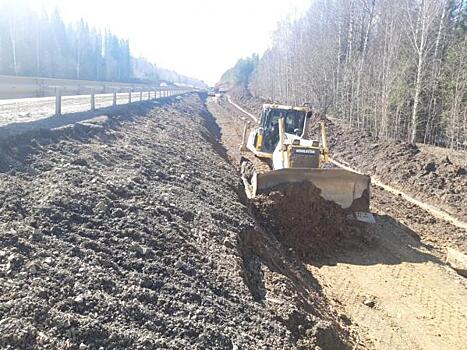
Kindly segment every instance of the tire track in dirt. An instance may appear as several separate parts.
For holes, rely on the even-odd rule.
[[[309,267],[318,280],[326,286],[325,291],[342,305],[349,316],[360,325],[367,328],[378,349],[461,349],[466,340],[464,330],[467,324],[465,310],[465,285],[452,281],[458,276],[451,276],[435,264],[428,262],[420,264],[403,262],[396,265],[362,266],[339,264],[335,266]],[[376,303],[374,307],[367,306],[363,302],[367,297]]]

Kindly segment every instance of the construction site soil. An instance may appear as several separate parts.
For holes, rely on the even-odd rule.
[[[0,349],[330,349],[363,348],[352,322],[328,301],[320,285],[300,258],[311,253],[300,248],[301,222],[296,223],[297,234],[290,243],[285,233],[286,221],[270,222],[266,219],[275,215],[268,199],[256,203],[260,214],[256,219],[254,206],[244,198],[238,174],[232,164],[240,125],[222,132],[206,106],[205,96],[194,94],[185,97],[137,104],[126,110],[53,129],[31,131],[2,141],[0,151]],[[314,212],[320,212],[313,224],[314,238],[321,237],[313,252],[318,252],[330,242],[347,234],[345,219],[336,208],[317,203]],[[282,215],[291,215],[280,199]],[[333,218],[326,217],[324,211],[333,213]],[[222,145],[230,131],[233,136]],[[216,121],[222,127],[222,117]]]
[[[447,248],[453,247],[466,252],[466,230],[451,222],[438,217],[403,197],[373,184],[371,191],[371,209],[376,223],[356,223],[347,221],[331,208],[327,208],[330,214],[337,217],[336,223],[329,217],[323,222],[309,216],[306,221],[310,223],[308,230],[302,227],[306,223],[295,224],[296,212],[280,204],[285,192],[272,192],[260,200],[258,220],[286,246],[293,251],[297,251],[301,262],[321,287],[321,291],[332,306],[352,328],[352,333],[357,339],[355,349],[463,349],[467,340],[464,330],[467,325],[467,284],[465,279],[459,275],[444,262]],[[230,104],[226,98],[220,96],[207,104],[221,127],[221,139],[232,159],[239,158],[238,146],[234,147],[232,139],[236,137],[237,144],[241,142],[243,126],[250,118]],[[368,144],[359,140],[366,137],[351,129],[354,138],[347,136],[348,129],[328,120],[328,134],[333,158],[341,150],[347,154],[347,163],[361,171],[359,160],[366,159],[370,162],[373,153],[365,147],[357,148],[353,144]],[[462,169],[463,152],[449,152],[448,157],[455,167],[455,180],[443,182],[448,192],[457,189],[455,181],[465,181]],[[255,115],[260,111],[261,101],[239,91],[231,95],[235,102]],[[318,232],[331,233],[331,239],[342,239],[341,243],[321,247],[328,252],[307,257],[306,252],[313,252],[316,244],[321,245],[320,240],[308,239],[307,234],[314,238]],[[405,191],[433,205],[438,203],[434,197],[406,185]],[[417,146],[418,151],[426,156],[447,155],[429,146]],[[462,199],[451,201],[453,213],[461,213],[466,208]],[[390,178],[400,176],[397,167],[393,167],[392,172],[381,178],[388,182]],[[405,158],[409,165],[401,165],[402,170],[418,163],[420,158]],[[388,149],[411,148],[401,143],[388,144]],[[289,198],[289,206],[294,207],[293,196],[300,201],[301,193],[296,193]],[[280,212],[287,212],[291,221],[284,220]],[[391,162],[381,156],[377,162]],[[461,193],[466,191],[465,185],[457,188]],[[276,213],[273,204],[279,204],[280,211]],[[317,209],[318,218],[324,213]],[[310,213],[304,207],[298,209]]]
[[[330,146],[335,158],[374,176],[385,183],[391,185],[420,199],[432,203],[467,223],[467,151],[450,150],[449,155],[437,148],[424,146],[418,147],[405,142],[384,141],[368,132],[349,127],[342,122],[336,120],[327,124],[330,136]]]
[[[340,245],[348,245],[351,238],[356,240],[363,239],[363,235],[354,221],[353,225],[347,217],[347,213],[336,203],[324,200],[320,195],[320,190],[309,182],[305,182],[286,186],[284,185],[273,188],[266,194],[261,194],[254,198],[253,202],[256,210],[256,217],[260,219],[261,224],[276,236],[282,243],[296,252],[302,261],[306,262],[315,261],[330,254]]]

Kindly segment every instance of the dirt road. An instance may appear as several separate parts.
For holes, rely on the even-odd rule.
[[[445,246],[457,240],[457,244],[465,244],[465,231],[432,217],[421,209],[397,197],[378,188],[372,188],[372,209],[376,214],[376,224],[365,226],[368,242],[341,249],[323,259],[310,262],[307,267],[323,288],[323,292],[335,307],[348,317],[348,322],[356,326],[360,338],[359,347],[378,349],[462,349],[467,342],[467,336],[464,331],[467,327],[467,282],[441,261]],[[243,115],[224,99],[209,101],[209,107],[221,127],[222,140],[232,160],[238,159],[238,144],[241,139],[241,127]]]

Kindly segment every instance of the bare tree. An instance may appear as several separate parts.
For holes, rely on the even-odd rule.
[[[464,75],[467,69],[460,59],[467,58],[458,52],[465,49],[467,0],[314,0],[304,18],[288,23],[282,23],[274,35],[273,44],[260,60],[250,84],[253,95],[288,103],[311,102],[323,111],[329,112],[355,126],[368,129],[384,139],[394,138],[406,140],[413,143],[419,141],[439,143],[442,138],[445,145],[467,142],[465,126],[467,100],[465,96]]]
[[[419,125],[418,118],[420,99],[420,95],[423,88],[424,78],[424,74],[426,70],[426,64],[428,53],[436,43],[429,37],[432,33],[434,25],[442,7],[440,0],[425,0],[415,1],[405,0],[405,9],[406,17],[404,18],[408,29],[407,34],[413,51],[416,57],[416,71],[414,84],[413,103],[411,118],[411,129],[409,141],[415,145]]]

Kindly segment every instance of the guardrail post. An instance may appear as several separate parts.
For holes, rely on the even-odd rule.
[[[148,90],[148,101],[152,100],[151,99],[151,90]]]
[[[114,108],[117,104],[117,93],[115,89],[113,92],[113,106]]]
[[[61,116],[61,92],[60,88],[56,88],[56,93],[55,110],[55,115],[57,116]]]
[[[129,98],[128,103],[131,104],[132,102],[132,90],[130,87],[129,92]]]
[[[94,88],[91,92],[91,111],[93,111],[94,113],[95,109],[95,93]]]
[[[143,97],[143,88],[140,88],[140,103],[142,101]]]

